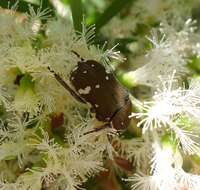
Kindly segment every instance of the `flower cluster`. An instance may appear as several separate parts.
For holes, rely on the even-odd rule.
[[[114,52],[114,48],[109,49],[101,48],[91,45],[91,42],[94,36],[94,26],[87,28],[83,23],[82,33],[77,34],[70,20],[59,18],[50,19],[49,11],[39,9],[36,13],[31,6],[28,14],[19,14],[13,10],[0,13],[0,56],[0,98],[1,108],[0,115],[1,119],[0,134],[0,165],[1,169],[0,180],[0,189],[16,189],[25,190],[30,189],[34,190],[45,189],[67,189],[71,190],[79,188],[90,177],[104,170],[104,158],[107,154],[109,159],[113,159],[115,150],[112,145],[111,136],[115,137],[118,134],[112,129],[107,129],[94,133],[89,132],[99,126],[94,119],[90,117],[90,106],[82,104],[75,100],[56,80],[52,71],[58,74],[67,82],[72,71],[77,65],[81,58],[88,59],[92,59],[104,64],[105,67],[110,69],[108,65],[111,59],[122,60],[118,52]],[[46,21],[43,25],[41,21]]]
[[[148,97],[148,99],[137,102],[133,99],[133,103],[138,109],[129,116],[138,119],[137,126],[142,129],[143,137],[151,151],[146,153],[150,170],[146,170],[138,168],[138,172],[127,180],[132,182],[132,189],[164,190],[173,189],[191,189],[198,190],[200,179],[199,172],[194,172],[190,168],[190,172],[186,171],[184,163],[187,156],[191,156],[190,161],[193,162],[193,157],[198,158],[200,151],[199,124],[200,108],[199,77],[187,77],[193,75],[189,65],[193,57],[198,57],[198,50],[193,51],[193,47],[197,47],[197,43],[192,40],[195,28],[191,19],[186,21],[182,30],[176,33],[171,26],[163,24],[159,30],[168,32],[167,35],[162,35],[160,41],[154,33],[153,38],[147,38],[153,43],[154,47],[147,52],[148,63],[134,71],[127,73],[125,77],[135,80],[134,85],[143,84],[151,86],[153,90],[153,95]],[[184,81],[183,76],[187,78]]]

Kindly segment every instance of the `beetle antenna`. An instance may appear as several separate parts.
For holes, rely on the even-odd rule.
[[[86,103],[85,100],[84,100],[69,86],[56,72],[55,74],[55,70],[54,72],[48,65],[48,69],[52,74],[53,72],[53,74],[55,78],[68,92],[77,100],[83,103]]]
[[[70,51],[75,54],[77,57],[81,59],[81,61],[85,61],[84,60],[76,51],[72,50]]]

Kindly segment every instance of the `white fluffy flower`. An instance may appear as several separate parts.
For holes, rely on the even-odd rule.
[[[180,51],[179,40],[171,40],[166,34],[162,32],[161,34],[157,32],[153,31],[155,32],[152,32],[152,37],[147,37],[150,42],[152,43],[153,47],[148,53],[146,56],[147,56],[147,63],[143,66],[137,69],[131,73],[135,83],[138,84],[144,84],[150,86],[154,88],[158,86],[159,84],[157,77],[161,75],[161,76],[166,77],[171,74],[173,70],[177,70],[177,74],[181,75],[187,72],[187,70],[185,67],[186,61],[183,57],[183,51]],[[161,38],[158,36],[161,35]]]
[[[144,123],[143,129],[144,133],[147,129],[151,129],[161,127],[164,125],[169,125],[172,121],[172,117],[177,115],[178,114],[184,114],[188,116],[191,116],[195,118],[199,116],[200,112],[199,101],[200,103],[200,96],[197,95],[194,87],[190,89],[180,88],[181,87],[176,87],[175,78],[175,72],[173,72],[173,74],[168,78],[170,79],[164,79],[160,78],[161,83],[162,87],[157,89],[157,90],[152,98],[154,100],[150,101],[147,101],[143,103],[142,108],[143,112],[135,113],[131,115],[143,119],[139,122],[138,126],[140,126]]]
[[[199,190],[200,176],[184,172],[182,168],[182,158],[178,152],[174,152],[172,148],[173,147],[164,148],[159,145],[159,142],[154,141],[153,145],[152,143],[154,155],[152,159],[152,163],[151,168],[150,175],[144,174],[140,172],[135,174],[134,176],[129,178],[130,179],[126,180],[131,182],[132,186],[131,186],[133,190],[172,190],[170,189],[179,190],[185,189],[192,190]]]
[[[189,126],[185,126],[177,122],[179,118],[183,116],[187,117],[191,119],[191,123],[198,119],[200,115],[200,106],[199,108],[200,97],[197,93],[196,88],[192,87],[188,89],[182,88],[174,87],[175,81],[174,83],[174,79],[175,71],[168,80],[161,80],[162,85],[162,89],[157,89],[157,91],[153,97],[153,101],[148,101],[141,105],[141,112],[135,113],[131,115],[141,120],[139,121],[137,126],[142,128],[143,134],[148,130],[155,130],[158,128],[166,128],[174,133],[176,138],[181,145],[184,152],[190,154],[199,154],[200,147],[199,142],[198,132],[196,125]]]

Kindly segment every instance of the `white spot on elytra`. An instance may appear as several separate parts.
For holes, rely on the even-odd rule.
[[[95,104],[95,107],[98,108],[100,106],[97,104]]]
[[[98,83],[96,86],[95,84],[95,88],[100,88],[100,85]]]
[[[87,70],[83,71],[84,74],[88,73],[87,72]]]
[[[124,125],[124,122],[121,122],[121,125]]]
[[[109,121],[110,119],[110,117],[107,117],[106,120]]]
[[[73,68],[72,71],[73,72],[74,72],[79,68],[77,66]]]
[[[107,76],[104,78],[107,80],[109,80],[109,77]]]
[[[91,92],[91,88],[92,87],[88,86],[84,89],[79,89],[78,92],[80,94],[89,94],[90,90]]]
[[[91,66],[94,67],[96,65],[92,64]]]
[[[71,80],[74,80],[74,77],[71,77]]]

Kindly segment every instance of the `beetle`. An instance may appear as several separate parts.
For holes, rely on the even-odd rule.
[[[91,112],[95,114],[96,119],[105,123],[102,127],[98,128],[96,131],[102,128],[112,127],[118,130],[124,129],[128,127],[130,120],[129,116],[131,113],[131,108],[132,106],[127,89],[124,88],[116,78],[112,72],[107,72],[104,66],[98,62],[94,60],[85,60],[81,58],[77,65],[70,74],[70,82],[73,88],[70,87],[59,75],[54,72],[49,68],[49,69],[54,75],[56,80],[77,100],[83,103],[89,103],[91,106]],[[75,53],[80,59],[80,56],[76,52],[72,52]]]

